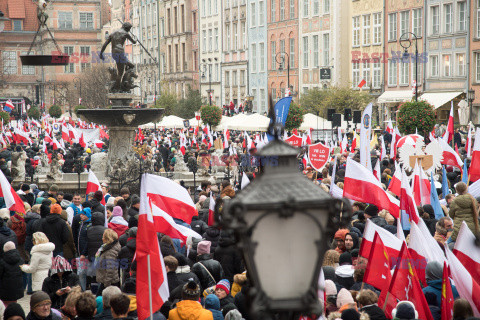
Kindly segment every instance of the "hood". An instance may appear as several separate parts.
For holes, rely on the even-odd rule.
[[[210,238],[216,238],[220,236],[220,230],[216,228],[210,227],[205,231],[206,235]]]
[[[351,236],[353,241],[353,246],[350,250],[350,251],[354,249],[359,249],[359,238],[357,234],[352,232],[345,234],[345,239],[347,235]]]
[[[7,227],[7,226],[3,224],[3,220],[2,222],[2,225],[0,227],[0,234],[2,234],[6,236],[10,236],[13,231]]]
[[[336,268],[335,275],[338,277],[346,278],[350,277],[353,277],[354,269],[352,265],[343,265]]]
[[[186,274],[191,272],[190,266],[188,265],[184,265],[186,266],[178,266],[175,272],[178,274]]]
[[[49,243],[37,244],[39,245],[34,245],[31,251],[32,254],[36,252],[40,253],[47,254],[47,255],[53,252],[55,248],[55,244],[48,242]]]
[[[222,247],[226,247],[230,246],[234,244],[234,240],[233,235],[229,232],[225,230],[222,230],[220,233],[220,238],[218,244]],[[207,230],[208,232],[208,229]]]
[[[30,212],[27,212],[25,216],[25,220],[26,222],[30,220],[39,219],[41,218],[40,214],[36,213],[32,211],[28,211]]]
[[[128,240],[126,244],[126,247],[134,251],[136,250],[136,239],[134,238],[129,240]]]
[[[98,212],[94,212],[93,214],[92,212],[92,219],[91,217],[92,226],[98,225],[103,226],[105,225],[105,214],[103,213]]]
[[[193,320],[200,319],[201,315],[199,311],[204,308],[202,308],[202,307],[198,302],[190,300],[183,300],[177,303],[177,311],[180,318],[180,319],[185,320]]]
[[[218,297],[214,294],[209,294],[205,299],[205,309],[209,309],[220,310],[220,302]]]
[[[57,221],[61,221],[61,219],[60,215],[56,214],[50,214],[46,217],[46,221],[50,224],[56,223]]]
[[[65,209],[73,202],[63,199],[60,204],[61,207]]]
[[[18,250],[14,249],[15,250],[10,250],[6,252],[3,253],[3,259],[7,264],[14,265],[20,262],[21,260],[20,254],[19,254]]]

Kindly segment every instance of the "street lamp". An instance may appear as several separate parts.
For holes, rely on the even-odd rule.
[[[469,89],[467,93],[467,97],[469,105],[469,122],[472,122],[473,120],[473,102],[475,99],[475,90],[472,88]]]
[[[278,53],[277,53],[275,58],[276,62],[280,65],[278,69],[279,71],[283,70],[283,67],[286,59],[287,69],[287,87],[289,91],[289,95],[290,93],[290,80],[289,78],[290,74],[289,55],[285,52],[280,52]]]
[[[242,250],[248,277],[252,285],[247,296],[252,300],[253,313],[265,312],[280,315],[279,319],[298,319],[298,314],[321,314],[322,308],[317,296],[318,282],[324,253],[328,248],[328,244],[336,229],[340,217],[346,222],[350,215],[350,204],[333,198],[316,185],[306,179],[298,170],[297,149],[280,140],[284,129],[275,123],[268,129],[275,139],[257,153],[259,157],[268,161],[263,164],[262,173],[231,200],[215,216],[222,228],[234,230],[238,247]],[[284,237],[287,233],[296,237]]]
[[[201,76],[203,81],[207,80],[206,79],[206,75],[205,74],[208,70],[209,91],[208,89],[209,100],[209,104],[211,107],[212,103],[212,98],[211,79],[211,70],[210,65],[208,65],[204,63],[201,68],[202,72],[202,74]]]
[[[5,26],[5,22],[10,20],[10,19],[5,17],[3,12],[0,9],[0,33],[4,31]]]
[[[80,78],[78,77],[74,77],[73,81],[74,83],[74,87],[79,89],[79,104],[83,103],[82,102],[82,97],[81,99],[82,93],[82,82]]]
[[[418,47],[417,42],[419,38],[414,33],[410,32],[406,32],[401,35],[400,40],[400,45],[404,48],[404,52],[403,57],[405,58],[410,57],[408,50],[411,46],[412,44],[412,40],[410,39],[410,35],[413,37],[411,38],[415,40],[415,101],[418,101]]]

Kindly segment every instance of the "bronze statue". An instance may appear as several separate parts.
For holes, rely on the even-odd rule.
[[[104,52],[109,43],[111,43],[112,51],[112,56],[116,63],[117,71],[114,85],[110,88],[111,92],[129,92],[133,85],[131,84],[132,78],[137,78],[133,71],[134,65],[128,59],[124,50],[124,46],[126,39],[130,40],[134,45],[137,41],[133,39],[129,32],[132,27],[130,22],[123,23],[121,28],[108,35],[106,40],[101,49],[100,57],[103,61],[104,59],[103,51]],[[122,84],[125,80],[130,83],[126,84]],[[125,79],[124,75],[128,75],[128,79]]]

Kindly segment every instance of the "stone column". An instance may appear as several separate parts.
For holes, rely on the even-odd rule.
[[[109,128],[109,138],[108,161],[109,167],[114,164],[117,160],[126,161],[130,159],[134,158],[133,145],[134,147],[135,133],[136,127],[124,126],[113,126]]]

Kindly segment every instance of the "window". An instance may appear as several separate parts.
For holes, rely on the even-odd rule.
[[[388,40],[389,41],[395,41],[397,37],[397,13],[392,13],[388,15],[389,21]]]
[[[246,79],[245,74],[246,76],[245,70],[240,70],[240,85],[243,86],[246,84]]]
[[[214,0],[213,4],[214,10],[214,14],[218,14],[218,5],[217,0]]]
[[[229,71],[225,71],[225,86],[230,86],[230,75]]]
[[[285,20],[285,0],[280,0],[280,16],[279,20],[281,21]]]
[[[358,62],[353,62],[352,65],[352,87],[356,88],[360,81],[360,63]]]
[[[373,16],[373,44],[381,44],[382,30],[382,17],[381,13],[374,13]]]
[[[276,70],[276,43],[275,41],[271,41],[271,68],[272,70]]]
[[[168,31],[168,35],[171,35],[171,10],[169,9],[167,9],[167,21]]]
[[[309,49],[308,51],[308,37],[303,37],[303,67],[306,68],[308,67]]]
[[[70,63],[66,65],[65,65],[64,69],[64,73],[74,73],[75,71],[74,63]],[[72,46],[64,46],[64,51],[63,49],[64,54],[69,55],[73,55],[74,49],[74,47]]]
[[[289,0],[290,2],[290,9],[289,11],[290,19],[294,19],[295,17],[295,0]]]
[[[313,38],[313,67],[319,67],[319,40],[318,35],[314,35]]]
[[[320,5],[319,0],[313,0],[313,15],[319,15],[320,9]],[[303,0],[305,1],[307,0]]]
[[[89,58],[90,54],[90,47],[88,46],[81,46],[80,49],[81,70],[82,71],[87,70],[85,69],[90,68]]]
[[[276,16],[276,3],[275,1],[277,0],[272,0],[270,1],[271,7],[271,22],[275,22]]]
[[[246,28],[246,22],[244,21],[241,22],[242,36],[242,45],[241,49],[246,49],[248,44],[247,45]]]
[[[219,35],[218,28],[216,28],[214,29],[215,41],[215,51],[218,51],[219,49]]]
[[[377,89],[380,88],[381,88],[381,65],[379,59],[375,59],[373,63],[373,88]]]
[[[251,27],[255,27],[256,23],[256,12],[255,7],[256,9],[256,4],[257,3],[253,2],[251,4],[251,12],[250,10],[251,16],[250,20],[251,22]]]
[[[366,82],[366,87],[370,87],[371,80],[370,75],[370,66],[369,62],[363,62],[362,71],[362,77]]]
[[[209,43],[208,42],[209,51],[212,52],[213,50],[213,36],[212,29],[209,29],[208,31],[209,41],[208,39]]]
[[[234,37],[233,42],[233,50],[237,50],[238,48],[238,25],[239,24],[235,23],[233,25],[233,33]]]
[[[400,13],[400,35],[401,37],[404,33],[409,32],[409,11],[403,11],[401,12]]]
[[[259,106],[258,105],[257,110],[260,114],[260,111],[266,109],[264,108],[265,102],[265,89],[260,89]]]
[[[401,62],[400,65],[400,77],[399,84],[402,85],[408,85],[409,75],[409,64],[407,63]]]
[[[237,72],[238,71],[232,71],[232,84],[233,86],[237,86],[238,85]]]
[[[294,38],[290,38],[290,42],[289,49],[290,49],[289,53],[290,63],[289,62],[290,68],[295,68],[295,40]]]
[[[431,33],[432,35],[436,35],[439,34],[439,7],[437,6],[433,6],[430,8],[431,12],[432,26]]]
[[[201,9],[202,13],[202,17],[206,17],[206,0],[200,0],[202,1],[201,5],[203,6],[201,6],[202,10]],[[168,12],[171,9],[167,9]]]
[[[325,14],[329,14],[330,12],[330,0],[324,0],[323,5],[323,13]]]
[[[329,51],[330,47],[329,42],[329,35],[330,34],[327,33],[323,34],[323,49],[322,53],[323,53],[322,61],[322,65],[324,66],[328,66],[330,65],[329,56]]]
[[[16,51],[3,51],[2,53],[3,67],[4,74],[17,74],[17,55]]]
[[[259,51],[260,61],[260,70],[258,71],[264,72],[265,70],[265,46],[263,42],[261,43],[259,43]]]
[[[304,17],[308,17],[309,5],[308,1],[310,0],[303,0],[303,15]]]
[[[257,64],[257,57],[256,44],[252,44],[251,47],[251,72],[254,73],[256,72]]]
[[[22,74],[25,75],[35,75],[35,66],[28,66],[22,65]],[[23,53],[22,51],[22,55],[26,55],[27,53],[27,51],[24,51]]]
[[[451,33],[452,31],[452,4],[444,4],[444,22],[445,30],[444,28],[445,33]]]
[[[276,88],[273,88],[271,89],[272,93],[271,95],[273,100],[277,100],[276,92]]]
[[[371,27],[370,14],[368,14],[363,16],[363,45],[369,45],[370,43]]]
[[[358,16],[354,17],[352,17],[352,46],[354,46],[355,47],[360,45],[360,17]]]
[[[23,30],[22,25],[22,20],[13,20],[13,31],[21,31]]]
[[[225,4],[225,8],[230,8],[230,4],[229,0],[226,0]]]
[[[461,53],[460,54],[456,54],[456,60],[457,76],[465,76],[465,54]]]
[[[422,8],[417,8],[419,9],[414,9],[412,13],[413,16],[412,21],[413,25],[412,28],[413,32],[417,37],[421,37],[422,35]]]
[[[476,62],[475,69],[475,82],[480,82],[480,53],[476,52],[475,55],[475,64]]]
[[[450,77],[451,75],[451,56],[449,55],[444,55],[442,56],[443,64],[443,76],[446,77]]]
[[[226,51],[229,51],[230,49],[230,25],[228,24],[226,24]]]
[[[203,35],[203,38],[202,51],[205,52],[207,51],[207,31],[205,30],[202,31]]]
[[[477,0],[476,3],[476,37],[479,38],[480,38],[480,0]]]
[[[430,67],[430,76],[433,77],[438,77],[439,74],[438,69],[439,69],[438,62],[438,57],[437,55],[433,55],[429,57]]]
[[[257,89],[252,89],[253,102],[252,100],[253,108],[254,110],[258,110],[257,103]]]
[[[264,5],[265,7],[264,1],[259,1],[259,13],[258,24],[259,26],[263,26],[264,24]]]
[[[285,57],[284,52],[285,54],[285,40],[283,39],[278,43],[280,44],[279,48],[279,52],[283,54],[280,55],[282,56],[282,60],[279,61],[281,61],[280,66],[281,69],[285,69],[285,61],[283,60]]]
[[[208,15],[210,16],[212,13],[212,0],[208,0]]]
[[[92,29],[94,28],[93,19],[93,13],[89,12],[81,12],[80,15],[80,29]]]
[[[219,76],[219,72],[220,68],[219,67],[219,63],[216,63],[215,66],[215,73],[214,75],[215,81],[220,81],[219,78],[220,78]]]
[[[388,63],[388,85],[391,86],[396,86],[397,84],[397,65],[396,60],[392,59],[390,59]]]
[[[174,7],[174,33],[177,34],[178,32],[178,20],[177,7]]]
[[[458,31],[466,31],[466,2],[459,2],[457,3],[458,7]]]
[[[58,28],[61,29],[72,29],[72,12],[58,12]]]

